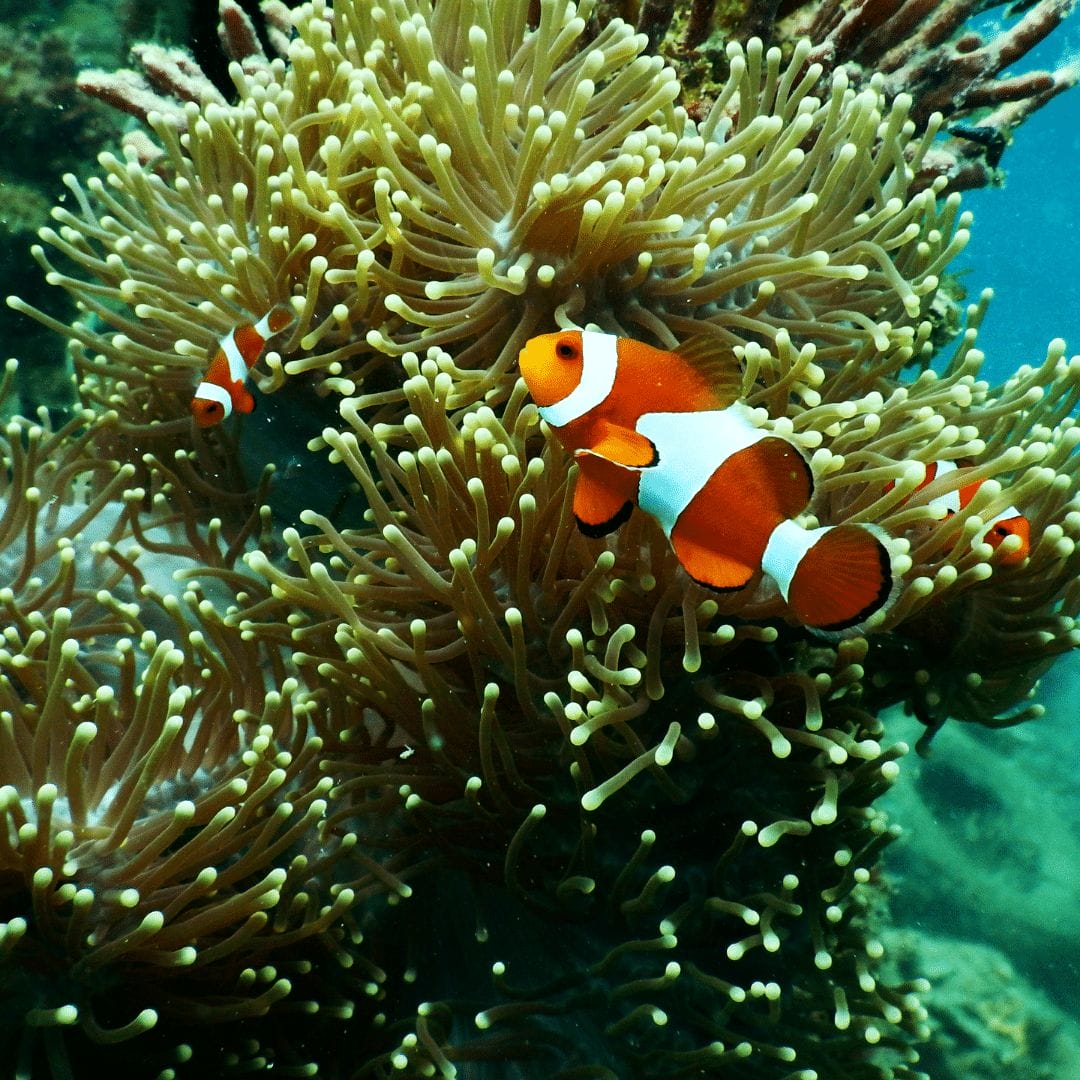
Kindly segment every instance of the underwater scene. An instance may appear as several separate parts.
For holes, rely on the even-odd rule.
[[[274,1076],[409,1080],[1080,1080],[1080,424],[1080,17],[1077,0],[179,0],[0,0],[0,675],[0,1080]]]

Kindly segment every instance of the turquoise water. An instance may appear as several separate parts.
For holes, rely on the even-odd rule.
[[[1022,363],[1038,363],[1043,357],[1046,343],[1054,337],[1065,337],[1072,354],[1080,350],[1080,199],[1077,178],[1080,167],[1080,91],[1074,88],[1052,100],[1023,125],[1001,161],[1008,175],[1003,189],[983,189],[964,193],[965,205],[976,215],[972,240],[958,264],[971,297],[990,284],[996,293],[979,341],[989,360],[988,375],[1004,377]],[[1053,66],[1080,54],[1080,15],[1074,14],[1016,69],[1022,71],[1043,65]]]
[[[1063,657],[1044,680],[1038,696],[1048,711],[1043,719],[1001,732],[946,727],[927,760],[907,759],[903,781],[886,801],[906,832],[886,860],[897,879],[892,908],[899,922],[918,930],[924,969],[937,986],[931,1000],[950,1015],[922,1064],[935,1077],[1080,1078],[1080,790],[1075,777],[1080,754],[1080,656]],[[970,298],[990,284],[996,293],[979,337],[989,379],[1006,377],[1022,363],[1041,363],[1049,339],[1065,338],[1070,356],[1080,349],[1080,92],[1074,90],[1053,100],[1022,127],[1002,160],[1007,172],[1005,188],[966,192],[964,205],[976,215],[971,243],[958,263]],[[1080,52],[1080,19],[1075,14],[1018,69],[1055,64]],[[918,725],[897,717],[889,727],[893,735],[918,736]]]

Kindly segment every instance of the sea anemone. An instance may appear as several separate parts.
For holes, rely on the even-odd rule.
[[[1076,362],[1053,343],[1045,363],[993,388],[978,378],[980,301],[951,360],[936,361],[938,284],[971,224],[955,197],[913,183],[937,122],[914,141],[910,99],[823,75],[802,44],[788,60],[757,42],[728,46],[725,89],[697,122],[680,106],[677,76],[618,20],[586,37],[591,3],[491,4],[345,1],[300,7],[286,56],[231,66],[236,103],[214,97],[148,115],[158,152],[101,156],[104,177],[77,184],[34,257],[81,308],[70,329],[16,300],[12,304],[70,335],[85,411],[60,429],[18,420],[9,430],[2,539],[16,582],[0,599],[14,620],[0,653],[4,756],[6,971],[48,950],[53,964],[17,1016],[26,1060],[44,1023],[52,1056],[73,1020],[87,1037],[146,1043],[151,1019],[168,1028],[165,1063],[179,1071],[211,1022],[223,1022],[221,1069],[330,1071],[342,1045],[357,1076],[487,1074],[598,1075],[917,1076],[915,1042],[927,1033],[919,983],[893,984],[881,974],[879,854],[898,832],[872,804],[896,778],[905,746],[888,746],[875,707],[905,697],[934,725],[948,712],[986,724],[1021,714],[1038,673],[1076,638]],[[533,332],[577,323],[661,344],[712,334],[758,421],[805,450],[818,485],[807,522],[870,521],[887,531],[897,588],[869,637],[810,637],[766,584],[719,596],[689,582],[654,523],[639,513],[604,541],[582,536],[572,518],[573,463],[548,435],[514,368],[519,348]],[[186,416],[192,385],[216,339],[281,302],[298,317],[254,372],[262,410],[242,425],[195,434]],[[980,530],[1012,503],[1030,520],[1031,553],[983,543]],[[930,663],[943,633],[976,616],[988,622],[978,651],[954,635],[956,674]],[[980,490],[963,511],[943,520],[931,503],[942,491],[976,481]],[[95,971],[136,990],[120,1003],[101,1001]],[[945,459],[963,468],[924,488],[925,465]]]
[[[228,627],[221,608],[243,577],[228,566],[251,537],[224,544],[220,521],[198,526],[170,490],[174,476],[153,470],[151,489],[130,486],[135,467],[100,457],[118,418],[87,410],[57,431],[19,419],[8,422],[0,447],[0,559],[6,584],[0,593],[5,626],[0,647],[0,964],[3,969],[3,1055],[24,1076],[46,1059],[57,1075],[71,1075],[66,1047],[97,1061],[106,1047],[155,1030],[155,1043],[184,1060],[187,1026],[261,1017],[285,999],[351,1015],[353,1004],[312,971],[312,956],[354,963],[354,946],[342,929],[342,918],[375,890],[371,873],[349,853],[356,839],[342,823],[332,780],[321,767],[321,741],[313,729],[318,696],[288,673],[286,661]],[[10,393],[16,365],[10,362],[0,396]]]

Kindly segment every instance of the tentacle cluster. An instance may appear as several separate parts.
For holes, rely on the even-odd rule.
[[[453,1075],[458,1062],[521,1060],[538,1074],[913,1077],[925,1020],[916,985],[882,979],[876,860],[897,831],[872,804],[896,777],[904,746],[889,747],[872,709],[904,696],[933,725],[948,715],[994,724],[1026,718],[1037,674],[1077,640],[1077,364],[1054,342],[1044,362],[995,387],[979,379],[978,302],[953,357],[937,361],[934,302],[947,261],[966,243],[969,217],[934,187],[914,194],[913,175],[934,134],[914,144],[909,100],[822,76],[801,45],[789,63],[757,43],[729,47],[730,77],[711,111],[691,122],[671,70],[618,20],[586,37],[590,2],[503,3],[342,0],[300,7],[286,56],[232,67],[237,101],[193,103],[147,116],[161,153],[151,163],[102,155],[103,177],[76,184],[35,257],[82,308],[71,335],[85,408],[63,427],[17,419],[5,427],[0,475],[0,835],[0,988],[23,1072],[71,1047],[154,1046],[161,1069],[201,1068],[192,1045],[225,1045],[223,1069],[315,1072],[347,1044],[358,1076]],[[745,401],[814,462],[813,518],[875,522],[890,533],[897,597],[869,637],[828,643],[786,623],[783,602],[764,586],[715,596],[688,582],[656,526],[640,513],[602,542],[581,536],[571,516],[572,464],[545,432],[513,366],[524,338],[561,321],[636,334],[663,345],[708,332],[741,363]],[[255,374],[268,409],[241,431],[194,436],[184,417],[192,379],[217,335],[283,301],[298,317]],[[1031,519],[1033,551],[1017,566],[977,539],[983,525],[1009,504]],[[242,454],[269,431],[276,474],[245,496]],[[974,480],[980,491],[961,513],[939,520],[930,500]],[[216,1040],[185,1033],[232,1018],[251,1022]],[[923,489],[924,465],[944,459],[963,467]]]
[[[234,323],[291,297],[300,317],[268,362],[264,390],[311,371],[335,391],[350,394],[381,356],[438,344],[456,356],[455,404],[502,401],[512,389],[517,352],[529,335],[556,322],[587,322],[669,344],[706,321],[730,346],[766,338],[782,325],[798,343],[813,340],[839,362],[907,336],[937,288],[941,271],[967,238],[955,228],[956,204],[910,188],[914,170],[934,138],[932,124],[908,161],[910,99],[901,94],[887,104],[877,83],[855,93],[841,70],[826,81],[804,42],[787,62],[757,41],[728,47],[730,76],[707,117],[696,125],[675,102],[681,88],[672,68],[644,51],[647,39],[617,18],[584,42],[591,3],[542,3],[535,28],[522,1],[501,7],[496,21],[487,3],[392,0],[384,5],[314,3],[298,10],[287,58],[231,68],[237,102],[208,99],[147,117],[162,150],[150,172],[134,156],[101,155],[104,178],[69,182],[75,207],[58,209],[41,238],[76,268],[69,275],[42,246],[34,252],[53,282],[71,291],[85,314],[70,331],[91,354],[80,363],[92,393],[103,398],[114,381],[141,422],[176,414],[206,348]]]

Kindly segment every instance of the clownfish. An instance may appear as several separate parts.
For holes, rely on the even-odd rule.
[[[290,308],[279,304],[256,322],[240,324],[224,336],[192,398],[191,411],[195,422],[200,428],[218,425],[235,411],[246,414],[253,411],[255,404],[254,398],[246,386],[249,371],[260,358],[268,339],[288,328],[296,318]]]
[[[846,524],[807,529],[794,520],[810,505],[814,476],[802,452],[787,439],[762,429],[748,407],[736,400],[742,375],[731,353],[718,357],[716,343],[697,338],[671,353],[634,340],[590,331],[564,331],[531,338],[518,355],[521,373],[542,417],[579,466],[572,508],[582,531],[593,538],[613,531],[629,517],[634,503],[659,523],[684,569],[694,581],[719,591],[744,588],[760,570],[772,578],[795,617],[805,626],[828,633],[858,626],[889,602],[894,582],[886,534],[874,525]]]
[[[1012,535],[1019,538],[1019,545],[1001,554],[997,561],[1003,565],[1017,565],[1029,556],[1031,543],[1030,522],[1015,506],[1009,506],[982,528],[973,538],[973,542],[985,541],[996,551],[1003,541]],[[965,485],[929,500],[926,505],[935,510],[945,519],[966,508],[984,482],[980,480]],[[912,495],[924,488],[936,479],[955,472],[966,463],[947,460],[926,463],[924,480],[913,490]],[[888,491],[893,488],[895,482],[889,482],[884,490]]]

